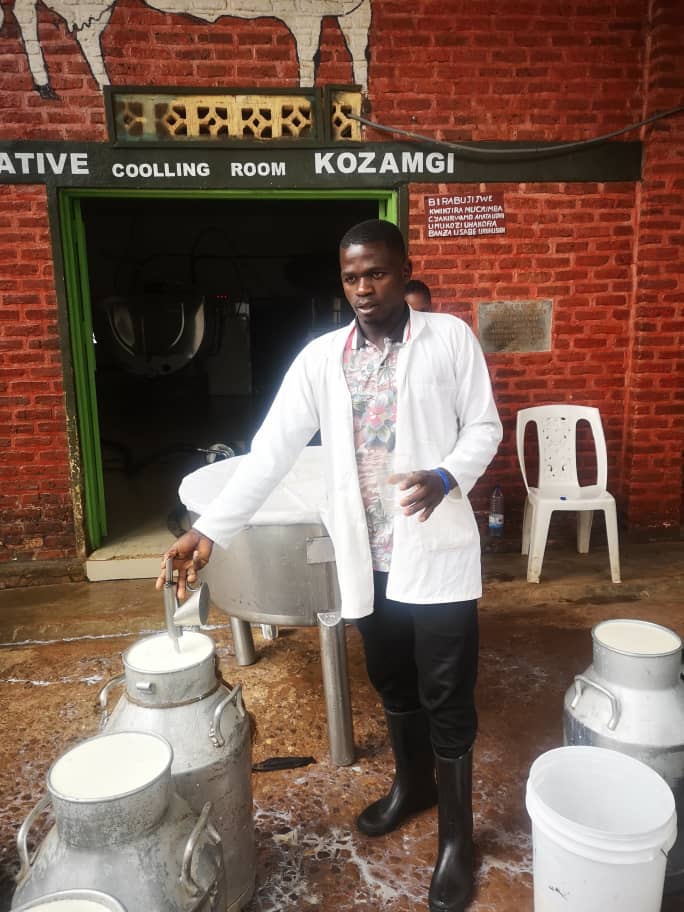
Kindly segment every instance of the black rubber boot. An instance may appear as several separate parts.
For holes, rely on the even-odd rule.
[[[404,713],[394,713],[386,710],[386,718],[395,760],[395,777],[389,793],[365,809],[356,820],[360,831],[369,836],[380,836],[397,828],[409,815],[433,806],[437,803],[437,791],[434,772],[434,756],[431,745],[428,718],[423,709]]]
[[[471,898],[473,890],[473,827],[472,804],[472,748],[457,759],[436,758],[439,799],[438,824],[438,857],[429,892],[429,912],[463,912]]]

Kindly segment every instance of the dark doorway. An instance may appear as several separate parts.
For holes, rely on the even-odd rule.
[[[213,458],[221,458],[223,446],[243,453],[260,423],[291,360],[310,339],[352,318],[340,287],[337,260],[338,239],[353,223],[378,216],[377,200],[185,199],[98,198],[82,200],[95,345],[97,402],[103,456],[108,542],[152,521],[168,525],[178,511],[177,487],[182,477]]]

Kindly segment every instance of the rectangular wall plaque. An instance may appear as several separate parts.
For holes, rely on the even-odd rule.
[[[524,300],[514,301],[482,302],[478,308],[478,336],[484,352],[532,352],[551,351],[551,334],[552,302],[548,300]]]

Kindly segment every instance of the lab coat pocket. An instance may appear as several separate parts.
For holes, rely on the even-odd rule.
[[[415,523],[415,532],[422,547],[426,551],[435,551],[456,549],[468,546],[477,538],[478,534],[477,524],[474,517],[471,506],[466,498],[450,496],[446,498],[440,503],[427,521],[423,523]]]

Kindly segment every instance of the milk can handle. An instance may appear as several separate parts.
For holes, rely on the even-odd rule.
[[[226,707],[235,700],[236,709],[240,718],[244,718],[246,713],[243,702],[241,684],[237,684],[229,693],[226,697],[217,704],[214,711],[213,718],[209,731],[209,736],[214,746],[219,748],[225,746],[225,740],[221,731],[221,717]]]
[[[21,825],[16,837],[17,849],[20,862],[20,869],[16,877],[17,883],[21,883],[29,873],[34,859],[29,854],[27,842],[29,832],[37,817],[49,807],[50,803],[50,796],[47,794],[42,797],[28,814]]]
[[[196,883],[192,876],[192,861],[201,837],[205,830],[210,841],[217,846],[221,846],[221,837],[209,820],[212,807],[211,802],[206,802],[194,827],[189,837],[184,850],[180,878],[181,884],[191,897],[196,897],[202,890],[201,886]],[[219,852],[219,868],[222,863],[222,856]]]
[[[110,679],[100,690],[98,696],[98,703],[99,707],[102,711],[106,711],[107,707],[109,692],[112,688],[124,682],[125,674],[122,673]]]
[[[571,703],[571,708],[575,709],[582,695],[583,690],[583,686],[587,686],[592,687],[610,700],[611,714],[606,727],[611,731],[615,729],[620,717],[620,706],[616,697],[606,688],[591,679],[581,675],[576,675],[574,679],[575,689],[575,694]]]

